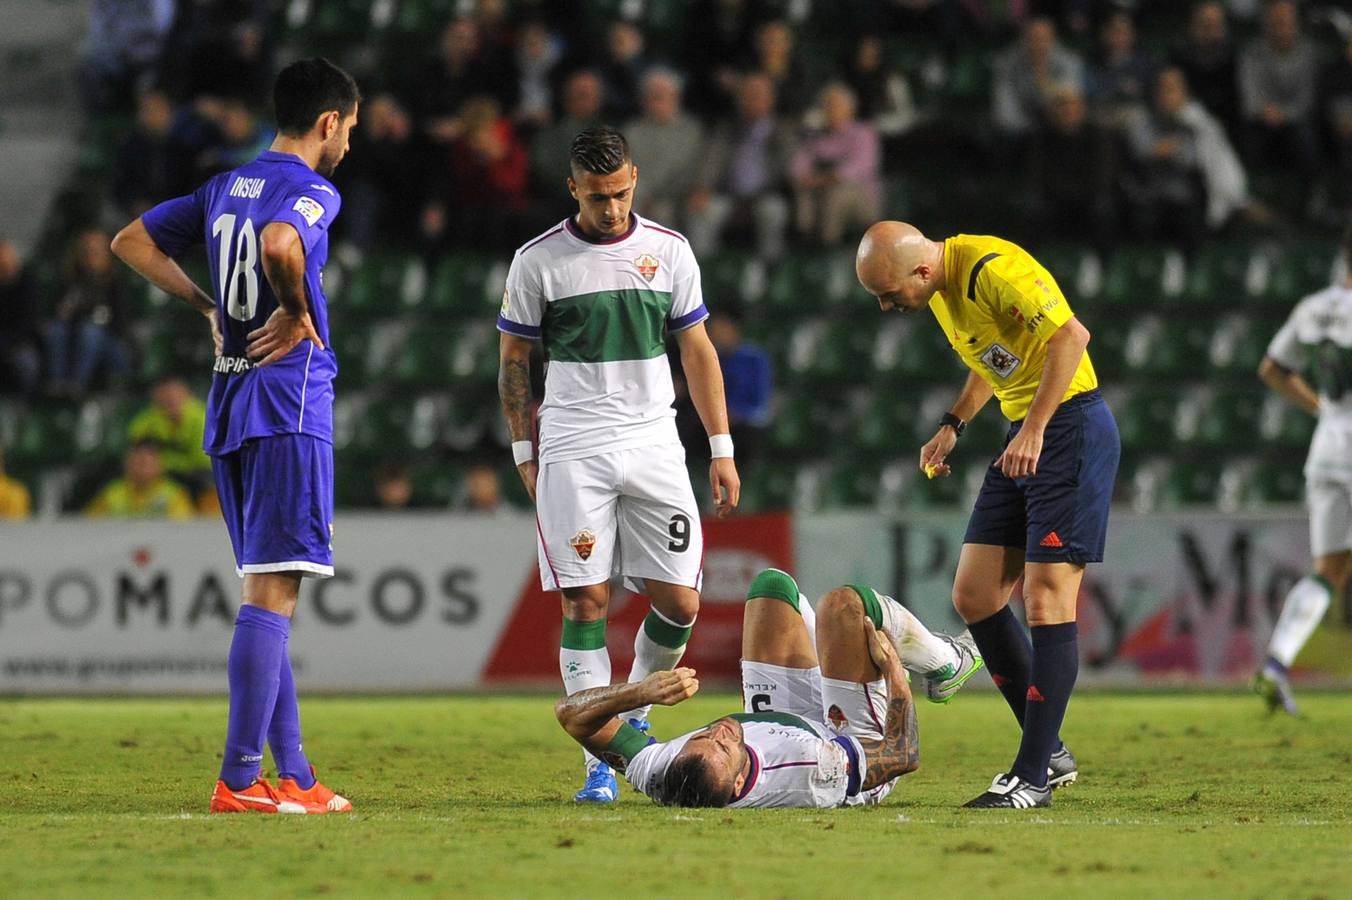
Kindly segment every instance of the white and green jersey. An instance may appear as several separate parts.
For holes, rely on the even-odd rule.
[[[1352,288],[1332,286],[1302,300],[1270,343],[1266,354],[1280,365],[1305,375],[1319,392],[1321,412],[1305,467],[1305,477],[1352,481]]]
[[[665,350],[666,336],[701,323],[709,315],[703,302],[698,265],[685,239],[676,233],[633,215],[630,229],[622,236],[598,242],[585,236],[571,218],[518,249],[510,267],[498,327],[503,332],[542,341],[547,362],[544,400],[540,410],[540,458],[542,462],[589,457],[600,453],[679,442],[674,421],[674,390]]]
[[[742,790],[734,796],[728,807],[803,807],[830,808],[845,805],[847,797],[858,793],[862,770],[862,750],[856,738],[834,732],[828,726],[785,713],[739,713],[731,716],[741,723],[751,768]],[[625,776],[633,787],[660,803],[667,769],[697,730],[665,742],[655,742],[642,749],[627,764]]]

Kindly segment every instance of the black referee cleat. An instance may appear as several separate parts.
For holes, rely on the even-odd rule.
[[[1054,789],[1074,783],[1079,775],[1076,760],[1065,745],[1051,755],[1048,767],[1048,788]]]
[[[1051,787],[1037,787],[1013,774],[1001,774],[996,776],[990,788],[981,795],[964,804],[964,808],[991,808],[1020,809],[1051,806]]]

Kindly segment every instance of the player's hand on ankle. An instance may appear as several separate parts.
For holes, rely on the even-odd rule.
[[[655,672],[646,677],[642,683],[644,703],[649,703],[670,706],[675,705],[694,695],[699,690],[699,683],[694,670],[686,666],[675,669]]]
[[[324,345],[314,328],[308,312],[293,315],[279,306],[269,317],[263,326],[249,333],[248,355],[260,366],[266,366],[283,358],[303,341],[309,340],[322,350]]]

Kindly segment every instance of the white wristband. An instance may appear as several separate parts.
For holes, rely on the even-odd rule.
[[[515,464],[518,466],[535,458],[534,446],[531,440],[512,442],[511,447]]]
[[[730,434],[717,434],[709,436],[709,441],[712,458],[732,458],[734,455],[733,440]]]

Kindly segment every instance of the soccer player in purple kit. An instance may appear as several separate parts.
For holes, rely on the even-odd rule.
[[[361,94],[352,77],[325,59],[294,62],[279,74],[273,91],[278,135],[271,148],[246,165],[213,177],[194,193],[161,203],[124,228],[113,240],[113,252],[148,281],[199,310],[209,322],[217,353],[204,438],[243,587],[228,663],[229,719],[221,772],[210,802],[210,812],[319,813],[351,811],[351,803],[319,782],[302,749],[296,691],[287,651],[289,628],[302,577],[332,577],[333,457],[331,439],[335,354],[328,348],[329,326],[321,275],[327,256],[327,233],[342,200],[328,179],[346,153]],[[202,240],[207,245],[213,295],[199,288],[173,259]],[[276,788],[259,775],[265,739],[272,751],[280,779]]]

